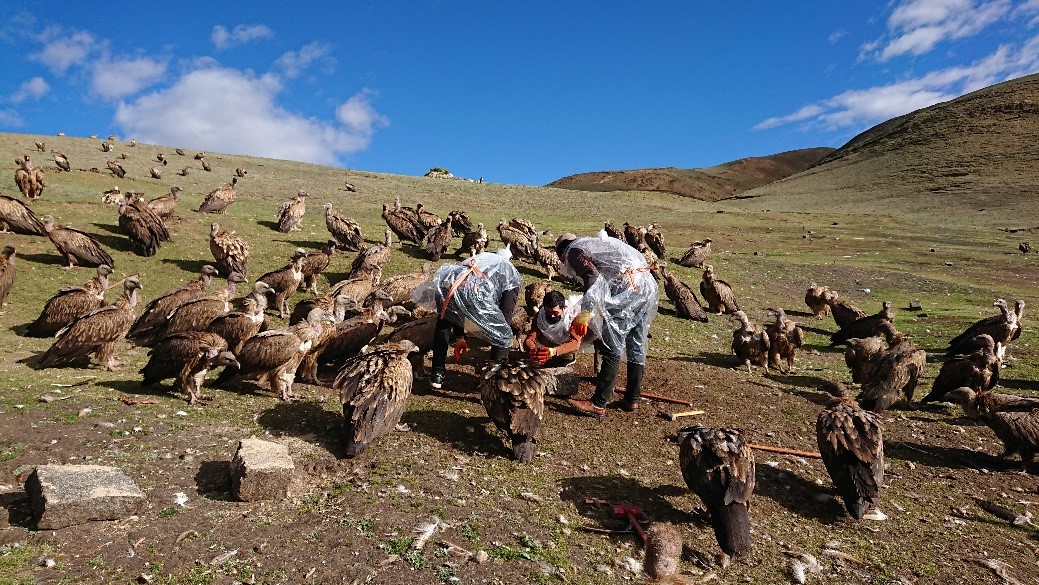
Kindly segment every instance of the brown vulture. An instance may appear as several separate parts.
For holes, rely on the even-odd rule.
[[[459,210],[453,210],[451,213],[454,217],[452,224],[452,228],[456,236],[461,236],[472,231],[474,227],[470,217],[465,211]]]
[[[412,366],[414,375],[418,378],[425,378],[424,356],[432,349],[435,326],[437,317],[436,313],[432,313],[398,326],[386,337],[386,342],[397,342],[405,340],[409,340],[418,347],[417,351],[409,356]]]
[[[126,176],[126,172],[124,168],[118,161],[106,160],[106,165],[114,175],[118,178],[123,178]]]
[[[830,291],[826,299],[832,315],[836,324],[840,329],[850,325],[858,319],[866,317],[866,313],[846,301],[839,299],[839,294],[835,291]],[[850,335],[848,338],[855,337]]]
[[[545,270],[546,277],[550,280],[562,272],[562,262],[553,247],[548,247],[538,244],[532,246],[530,250],[530,259]]]
[[[388,204],[383,203],[382,217],[388,227],[397,237],[403,243],[409,243],[417,246],[421,246],[426,234],[426,232],[418,222],[407,214],[403,214],[398,210],[390,211]]]
[[[701,295],[711,310],[721,314],[727,313],[731,314],[740,309],[731,286],[725,281],[717,278],[712,265],[706,264],[700,286]]]
[[[704,322],[708,322],[708,317],[693,290],[677,275],[669,271],[666,263],[660,263],[660,272],[663,279],[664,289],[667,297],[675,306],[676,315],[680,318]]]
[[[849,338],[865,338],[875,336],[883,336],[890,342],[896,333],[893,322],[894,316],[894,311],[889,301],[883,301],[882,308],[878,313],[859,318],[848,324],[841,326],[839,330],[831,335],[831,346],[844,344]]]
[[[450,246],[451,240],[453,233],[451,226],[453,218],[450,215],[440,223],[429,229],[426,238],[425,250],[430,256],[433,262],[439,262],[443,254],[445,254]]]
[[[232,273],[227,279],[226,287],[212,295],[204,296],[186,301],[170,312],[162,324],[156,328],[148,341],[147,345],[155,345],[167,336],[188,331],[204,331],[214,319],[227,314],[233,310],[232,300],[237,296],[237,285],[248,281],[240,273]]]
[[[331,203],[324,204],[326,227],[328,231],[335,239],[341,249],[352,251],[360,251],[364,243],[362,233],[359,225],[354,219],[336,212],[332,207]]]
[[[637,250],[641,251],[646,247],[644,237],[645,232],[640,229],[641,226],[637,226],[626,222],[623,225],[623,238],[626,243]]]
[[[117,365],[113,355],[117,343],[123,339],[134,320],[133,310],[137,303],[137,291],[142,288],[140,281],[134,276],[124,279],[124,292],[114,304],[97,309],[79,318],[57,333],[58,338],[43,355],[36,369],[42,369],[66,364],[94,353],[99,364],[104,365],[107,370],[114,371]]]
[[[665,253],[666,250],[663,233],[659,231],[659,224],[654,222],[650,224],[643,236],[646,244],[656,255],[658,258],[662,259],[666,258]]]
[[[14,285],[16,275],[15,260],[15,255],[16,251],[14,246],[7,245],[3,248],[2,255],[0,259],[0,306],[2,306]]]
[[[395,276],[383,281],[370,293],[364,298],[364,304],[368,305],[377,300],[382,301],[384,306],[400,305],[413,306],[412,299],[412,294],[417,287],[430,279],[432,267],[430,263],[424,262],[419,271]]]
[[[51,151],[52,157],[56,165],[61,171],[70,172],[71,168],[70,164],[66,155],[62,153],[55,151]]]
[[[749,551],[751,544],[749,508],[755,484],[755,460],[750,447],[745,443],[739,430],[728,428],[713,428],[696,425],[684,428],[678,431],[680,465],[685,482],[701,499],[710,514],[712,526],[717,540],[724,553],[731,556],[741,556]]]
[[[312,384],[321,384],[317,369],[320,363],[340,363],[357,355],[378,336],[384,324],[392,318],[384,309],[379,301],[359,313],[323,330],[322,334],[314,339],[311,347],[300,366],[299,376],[302,382]]]
[[[368,352],[347,360],[340,369],[332,388],[339,390],[345,421],[345,454],[349,459],[358,456],[374,441],[393,430],[399,422],[413,387],[412,367],[406,357],[418,349],[413,342],[405,341],[380,345]]]
[[[304,356],[310,349],[313,340],[321,335],[324,327],[334,325],[334,318],[323,311],[316,309],[308,316],[306,321],[285,328],[266,331],[255,335],[246,340],[236,355],[239,365],[226,367],[212,385],[219,388],[232,379],[266,379],[272,390],[284,400],[289,400],[295,397],[292,388],[299,365]]]
[[[436,214],[427,210],[422,203],[416,203],[415,210],[415,216],[424,230],[431,230],[439,225],[443,222],[439,215]],[[451,219],[453,224],[454,219],[452,215]]]
[[[120,203],[118,224],[131,241],[135,253],[141,256],[150,257],[155,255],[161,243],[171,241],[170,233],[160,217],[155,213],[144,203],[131,199],[128,191],[127,199]]]
[[[532,256],[533,248],[537,245],[536,236],[536,232],[533,234],[529,231],[506,222],[505,218],[501,218],[497,228],[501,240],[504,245],[509,246],[514,255],[518,258],[528,258]],[[518,218],[513,218],[514,222]]]
[[[733,331],[732,350],[739,360],[740,365],[747,365],[748,373],[752,373],[751,365],[763,366],[767,374],[769,358],[769,338],[767,333],[759,326],[751,321],[742,310],[737,310],[732,316],[740,322],[740,327]]]
[[[837,492],[842,499],[849,514],[856,519],[861,519],[866,512],[877,504],[884,474],[883,426],[878,414],[863,409],[849,395],[846,387],[840,383],[829,383],[823,387],[834,396],[830,405],[817,416],[816,433],[818,445],[824,464]]]
[[[787,319],[785,312],[782,308],[771,308],[767,311],[774,320],[765,327],[769,340],[769,365],[785,373],[793,372],[793,364],[797,350],[803,345],[804,335],[798,323]],[[785,371],[782,362],[786,363]]]
[[[210,250],[213,256],[220,274],[229,274],[233,272],[238,272],[244,275],[248,274],[247,270],[250,252],[250,248],[246,241],[233,231],[229,232],[221,227],[219,223],[213,222],[211,226],[209,241]]]
[[[904,394],[908,403],[912,404],[916,386],[926,365],[927,356],[925,351],[916,347],[908,336],[898,335],[894,339],[890,347],[876,354],[872,359],[865,377],[862,381],[862,391],[857,397],[857,401],[864,409],[879,413],[890,407],[897,399],[900,394]]]
[[[851,373],[853,382],[860,384],[866,380],[872,365],[873,358],[888,348],[888,343],[881,337],[870,337],[862,339],[854,338],[848,340],[845,352],[845,362]]]
[[[160,168],[156,167],[150,167],[149,174],[151,178],[160,179],[162,178],[162,172]]]
[[[362,310],[361,306],[352,296],[343,294],[339,295],[327,295],[303,300],[295,305],[288,321],[290,326],[305,320],[307,315],[315,308],[319,308],[334,317],[337,323],[360,314]]]
[[[822,317],[829,313],[829,306],[827,299],[830,293],[828,287],[824,286],[820,286],[813,282],[807,288],[804,299],[805,303],[816,317]]]
[[[38,218],[32,210],[21,201],[7,196],[0,195],[0,233],[14,232],[20,234],[45,236],[46,232],[43,222]]]
[[[364,275],[353,278],[348,278],[340,281],[331,286],[329,290],[322,298],[326,298],[330,304],[333,298],[340,295],[347,296],[356,300],[359,304],[371,293],[375,286],[378,274],[377,271],[369,274]]]
[[[238,181],[238,177],[233,177],[230,183],[213,190],[206,195],[200,205],[198,212],[211,213],[218,213],[225,214],[227,207],[234,203],[236,196],[236,186]]]
[[[21,157],[17,157],[15,161],[19,166],[15,173],[15,181],[22,195],[32,201],[36,200],[41,196],[45,186],[45,177],[42,169],[35,167],[31,161],[31,156],[27,154]]]
[[[498,363],[492,362],[482,368],[478,374],[481,401],[495,426],[507,435],[511,442],[514,458],[521,463],[530,463],[536,452],[537,436],[543,423],[545,391],[549,378],[540,368],[524,362],[515,362]]]
[[[472,256],[484,251],[488,242],[488,235],[484,225],[481,221],[477,226],[477,229],[462,233],[461,247],[455,252],[456,257],[460,257],[466,253]]]
[[[1011,311],[1005,299],[998,299],[992,304],[1000,310],[1000,314],[981,319],[970,326],[963,332],[950,341],[946,350],[946,356],[963,355],[971,351],[970,346],[975,335],[986,334],[992,337],[997,346],[997,356],[1002,359],[1007,345],[1020,334],[1020,326],[1017,307]],[[1024,301],[1018,301],[1021,311],[1023,311]]]
[[[235,172],[237,177],[245,177],[246,174],[248,174],[248,171],[243,168],[239,167],[234,170],[236,171]]]
[[[967,414],[980,419],[990,428],[1003,444],[1004,450],[998,457],[1006,458],[1015,453],[1020,454],[1022,461],[1022,472],[1027,472],[1028,464],[1032,462],[1036,453],[1039,449],[1039,406],[1032,404],[1021,404],[1013,405],[1014,401],[1001,407],[994,406],[988,392],[979,392],[967,387],[961,387],[946,393],[946,399],[961,405]]]
[[[47,215],[43,217],[44,228],[55,247],[68,263],[68,269],[81,265],[96,267],[104,264],[114,268],[114,261],[108,252],[91,236],[81,231],[56,225],[52,216]]]
[[[280,317],[284,319],[288,316],[288,301],[298,290],[303,278],[303,262],[307,254],[305,250],[298,248],[290,259],[288,264],[279,269],[268,272],[257,278],[257,282],[265,282],[271,289],[268,294],[270,307],[279,312]]]
[[[284,233],[301,229],[300,224],[305,213],[306,209],[306,197],[310,194],[306,191],[301,189],[292,199],[284,202],[279,206],[278,213],[278,231]]]
[[[237,353],[242,350],[242,345],[246,340],[260,332],[264,320],[263,310],[252,297],[246,297],[242,302],[242,311],[232,311],[213,319],[206,327],[206,331],[217,334],[227,342],[227,349],[232,353]]]
[[[991,336],[984,334],[973,337],[973,351],[966,355],[954,357],[945,361],[933,382],[931,392],[921,401],[926,402],[946,400],[945,394],[960,387],[968,387],[977,392],[991,390],[998,382],[1001,369],[1001,365],[995,351],[995,345]]]
[[[139,371],[143,375],[142,386],[148,387],[168,378],[176,378],[175,388],[185,393],[190,404],[195,404],[200,400],[210,399],[201,395],[201,386],[210,370],[218,367],[227,366],[237,367],[238,363],[232,352],[228,351],[228,344],[223,338],[214,333],[195,331],[188,331],[170,335],[157,344],[149,353],[149,362]]]
[[[390,258],[392,247],[392,231],[388,229],[384,231],[384,243],[375,244],[358,253],[352,263],[349,278],[371,273],[374,268],[380,270]]]
[[[176,206],[180,199],[181,188],[177,186],[173,186],[168,193],[152,199],[147,204],[148,208],[152,210],[155,214],[163,220],[168,220],[174,215]]]
[[[303,276],[302,285],[304,290],[311,292],[316,295],[318,294],[317,285],[318,275],[329,266],[331,259],[334,254],[337,244],[335,240],[329,240],[320,249],[307,253],[303,260],[302,272]]]
[[[150,301],[146,306],[142,313],[133,323],[126,335],[128,339],[140,344],[146,343],[154,336],[155,332],[165,324],[166,319],[177,307],[186,302],[203,296],[210,285],[213,275],[218,273],[212,265],[205,265],[201,270],[199,277]]]
[[[97,274],[89,281],[81,286],[63,287],[48,300],[36,320],[29,324],[23,335],[36,338],[52,337],[59,331],[87,313],[105,306],[105,292],[108,286],[108,277],[113,271],[108,265],[102,265],[97,268]]]
[[[622,240],[624,239],[622,232],[617,229],[611,221],[607,220],[603,222],[603,231],[606,232],[607,236]]]

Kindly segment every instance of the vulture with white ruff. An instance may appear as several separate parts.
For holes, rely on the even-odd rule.
[[[81,286],[70,286],[59,289],[45,304],[39,316],[26,329],[22,335],[37,338],[52,337],[59,331],[80,317],[104,306],[105,292],[108,286],[108,277],[112,272],[111,266],[101,265],[92,279]]]
[[[337,242],[339,247],[344,250],[355,251],[359,251],[364,243],[362,233],[359,225],[354,219],[336,212],[333,208],[331,203],[324,204],[326,228]]]
[[[55,247],[68,263],[67,269],[71,269],[79,265],[95,267],[104,264],[114,268],[114,261],[110,255],[100,244],[96,239],[82,231],[57,225],[52,216],[47,215],[43,217],[44,228]]]
[[[222,229],[219,223],[213,222],[211,226],[209,242],[210,251],[214,258],[216,266],[220,273],[226,275],[232,272],[238,272],[244,275],[248,274],[247,271],[250,252],[250,248],[247,242],[233,231],[228,232],[226,229]]]
[[[306,198],[309,194],[307,191],[300,189],[295,197],[281,204],[278,211],[278,232],[287,233],[291,231],[301,230],[300,225],[306,210]]]
[[[209,192],[204,198],[199,207],[198,212],[209,213],[218,213],[225,214],[228,206],[235,202],[236,198],[236,186],[238,181],[238,177],[232,177],[231,182]]]

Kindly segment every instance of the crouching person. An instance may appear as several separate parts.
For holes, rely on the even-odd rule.
[[[581,312],[581,295],[574,295],[568,300],[561,292],[553,290],[546,294],[542,306],[535,317],[530,331],[524,340],[523,347],[531,360],[546,367],[562,367],[574,364],[576,360],[576,353],[580,349],[584,337],[576,335],[571,326]]]

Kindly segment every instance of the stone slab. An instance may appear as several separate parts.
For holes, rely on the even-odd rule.
[[[543,373],[549,376],[550,381],[546,387],[546,395],[561,397],[569,397],[577,394],[580,376],[570,365],[565,367],[545,368],[540,369]]]
[[[25,481],[25,488],[31,500],[33,512],[39,529],[59,529],[91,521],[122,519],[138,513],[147,497],[119,468],[94,465],[42,465],[37,467]]]
[[[253,437],[241,441],[231,463],[232,496],[241,501],[278,500],[287,496],[289,485],[293,477],[295,468],[287,447],[278,443],[267,441]]]

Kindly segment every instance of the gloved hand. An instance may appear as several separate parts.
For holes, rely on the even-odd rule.
[[[576,338],[582,338],[588,334],[588,323],[591,317],[591,313],[588,311],[582,311],[571,325],[570,330],[571,335]]]
[[[457,363],[464,355],[468,350],[467,342],[464,337],[456,342],[454,346],[454,359]]]
[[[551,357],[555,355],[555,348],[549,348],[542,346],[532,348],[529,352],[529,358],[539,364],[543,364]]]

